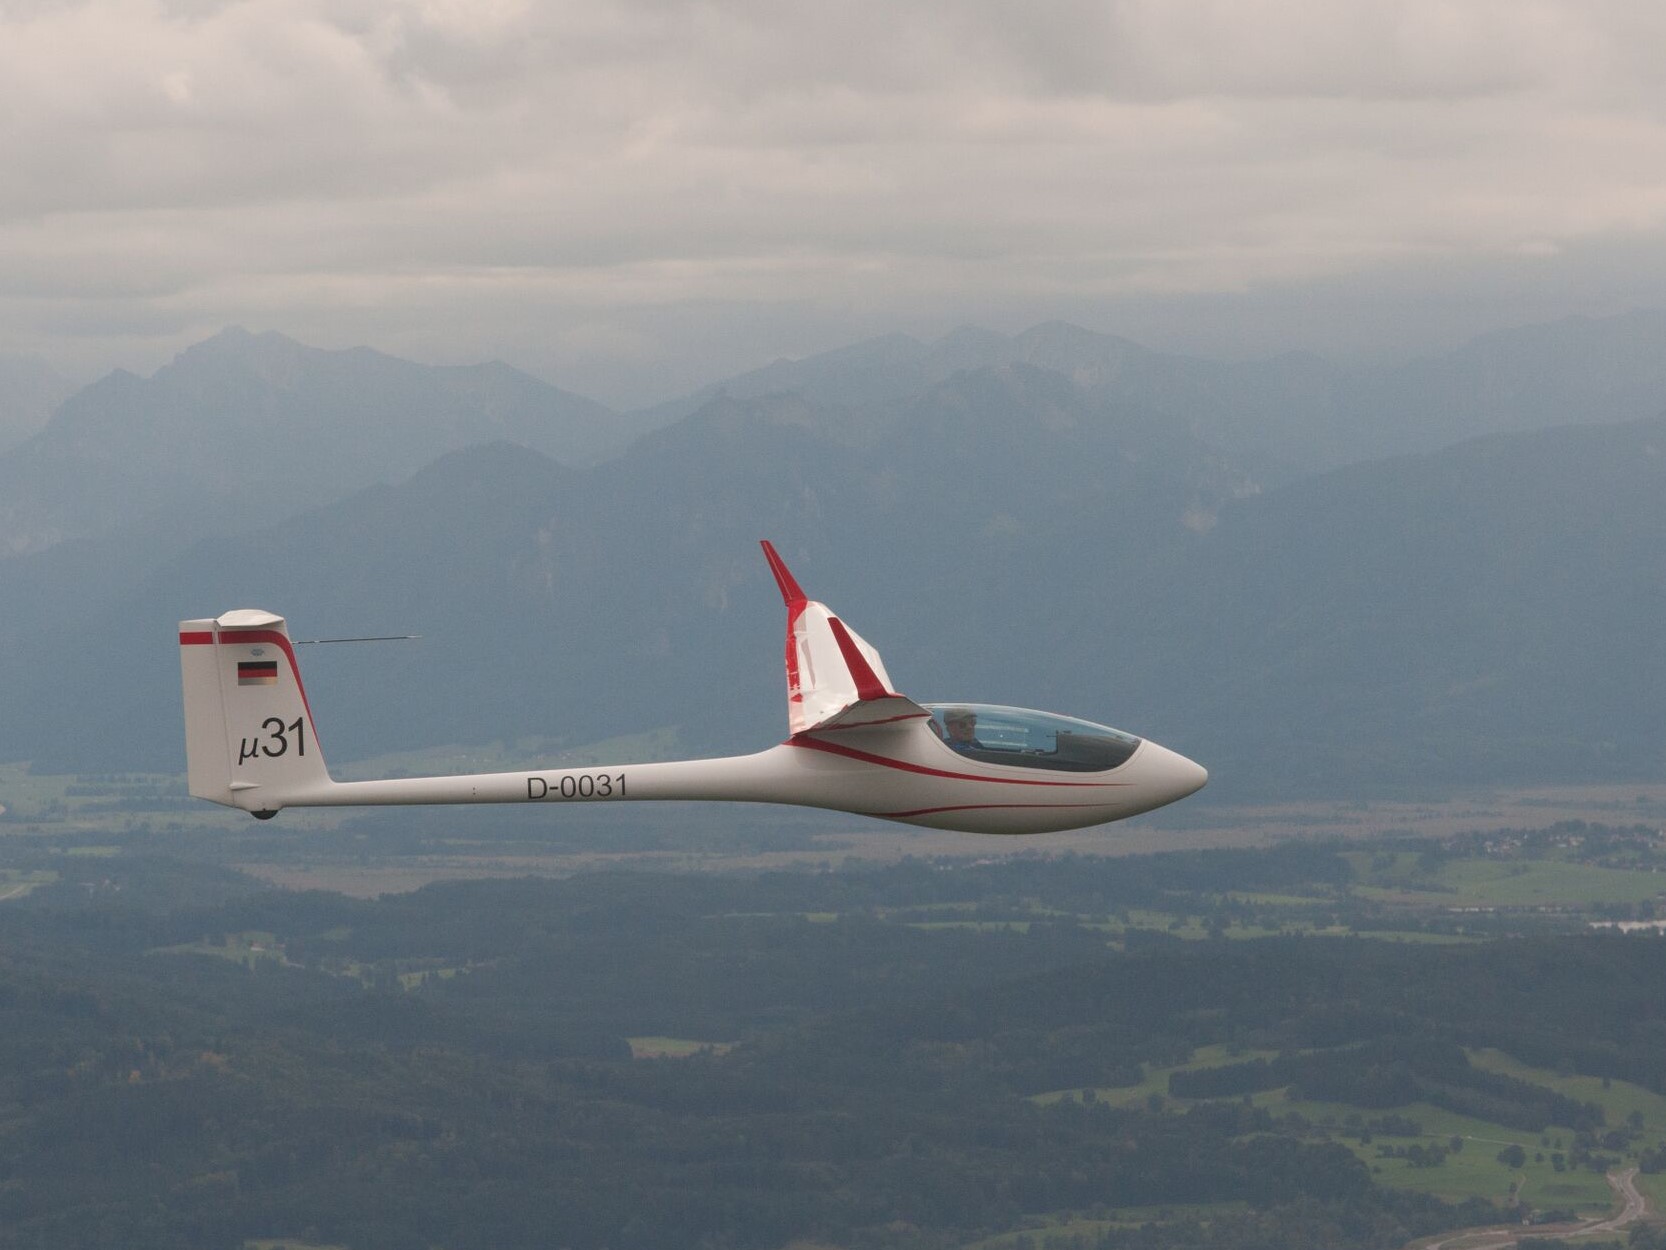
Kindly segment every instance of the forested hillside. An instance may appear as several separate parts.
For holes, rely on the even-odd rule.
[[[1102,862],[1026,860],[849,871],[685,877],[632,873],[440,886],[379,900],[259,892],[235,873],[140,855],[43,857],[55,879],[0,907],[0,1242],[21,1246],[230,1246],[274,1236],[359,1248],[824,1244],[857,1247],[958,1247],[995,1234],[1057,1227],[1087,1247],[1299,1245],[1389,1250],[1421,1232],[1522,1216],[1555,1204],[1602,1210],[1604,1168],[1665,1165],[1664,941],[1556,934],[1501,940],[1447,925],[1448,945],[1297,936],[1262,941],[1184,940],[1145,909],[1343,889],[1376,867],[1333,846]],[[1557,1166],[1517,1205],[1515,1179],[1554,1149]],[[1638,855],[1637,833],[1590,831],[1610,855]],[[1521,1143],[1523,1162],[1493,1161],[1489,1135]],[[1629,1119],[1603,1102],[1632,1090]],[[1581,1078],[1614,1093],[1575,1097]]]

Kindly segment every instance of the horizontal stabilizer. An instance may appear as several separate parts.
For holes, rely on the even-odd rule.
[[[840,711],[811,727],[818,732],[829,731],[874,729],[919,721],[932,715],[928,710],[903,695],[891,694],[878,699],[862,700],[848,705]]]

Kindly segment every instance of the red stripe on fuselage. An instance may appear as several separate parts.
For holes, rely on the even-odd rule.
[[[1059,810],[1092,808],[1102,806],[1098,804],[1066,803],[1049,804],[1045,803],[1029,804],[972,804],[935,807],[896,812],[885,812],[865,813],[876,818],[887,819],[903,819],[950,812],[996,810]]]
[[[1131,783],[1053,781],[1044,779],[999,777],[943,770],[877,755],[840,744],[824,742],[802,734],[791,737],[785,745],[818,750],[837,755],[906,772],[949,779],[1003,784],[1061,788],[1121,788]]]

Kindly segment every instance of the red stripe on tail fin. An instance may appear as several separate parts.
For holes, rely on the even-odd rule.
[[[829,616],[828,624],[856,686],[858,698],[862,700],[882,699],[891,693],[880,680],[842,622],[836,616]]]
[[[806,601],[807,597],[796,581],[792,574],[778,554],[770,541],[761,539],[761,545],[787,607]]]

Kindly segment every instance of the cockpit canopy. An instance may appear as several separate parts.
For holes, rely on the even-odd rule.
[[[1130,759],[1142,740],[1112,728],[1068,717],[1026,709],[984,704],[943,703],[922,705],[933,714],[930,724],[947,746],[968,758],[990,763],[1071,772],[1099,772],[1114,769]]]

